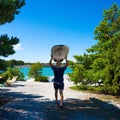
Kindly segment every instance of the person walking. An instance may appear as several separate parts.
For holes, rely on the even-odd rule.
[[[61,64],[62,60],[53,60],[56,61],[56,65],[53,65],[52,62],[53,58],[52,55],[49,63],[49,64],[54,73],[54,81],[53,79],[54,82],[53,83],[55,91],[55,95],[56,103],[58,102],[58,92],[59,90],[60,98],[60,102],[59,107],[62,108],[63,106],[63,99],[64,95],[63,97],[64,83],[64,72],[66,69],[68,65],[68,61],[66,56],[65,58],[66,62],[65,66],[61,66]]]

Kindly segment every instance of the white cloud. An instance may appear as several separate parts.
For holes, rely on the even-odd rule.
[[[18,45],[14,45],[13,44],[14,50],[18,51],[16,50],[22,50],[23,48],[22,49],[21,44],[16,44]]]

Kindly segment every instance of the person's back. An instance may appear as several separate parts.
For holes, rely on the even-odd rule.
[[[49,63],[50,65],[50,66],[52,69],[54,73],[54,82],[55,96],[57,102],[58,98],[58,90],[59,88],[60,98],[61,96],[60,101],[60,107],[62,107],[63,96],[64,82],[63,83],[64,79],[64,72],[66,69],[68,65],[67,57],[65,58],[66,62],[66,65],[63,67],[61,67],[61,62],[59,61],[56,62],[57,65],[55,66],[53,66],[52,61],[53,57],[52,59],[52,55]]]
[[[54,73],[54,80],[60,82],[61,82],[65,79],[63,78],[64,76],[64,71],[65,71],[67,67],[66,66],[58,68],[57,66],[53,66],[51,67]]]

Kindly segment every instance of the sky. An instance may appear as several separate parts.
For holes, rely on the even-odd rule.
[[[117,3],[120,8],[120,0],[25,0],[26,3],[27,4],[20,9],[20,14],[16,15],[14,21],[10,22],[12,23],[7,23],[1,26],[0,27],[0,33],[1,35],[6,34],[10,37],[16,37],[20,39],[20,40],[19,44],[14,47],[16,53],[13,55],[8,56],[7,58],[3,57],[2,58],[6,60],[10,60],[14,59],[18,60],[22,60],[25,62],[38,62],[45,63],[49,62],[51,52],[51,48],[55,45],[67,45],[69,48],[68,60],[75,60],[73,56],[76,55],[82,55],[87,51],[85,50],[98,42],[94,39],[94,31],[95,29],[103,19],[103,12],[105,9],[109,9],[113,4],[113,3]]]

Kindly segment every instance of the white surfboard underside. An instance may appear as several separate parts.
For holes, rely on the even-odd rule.
[[[65,58],[68,54],[69,50],[68,46],[64,45],[57,45],[53,46],[51,50],[51,54],[53,57],[53,59],[59,60],[64,59],[65,59]]]

